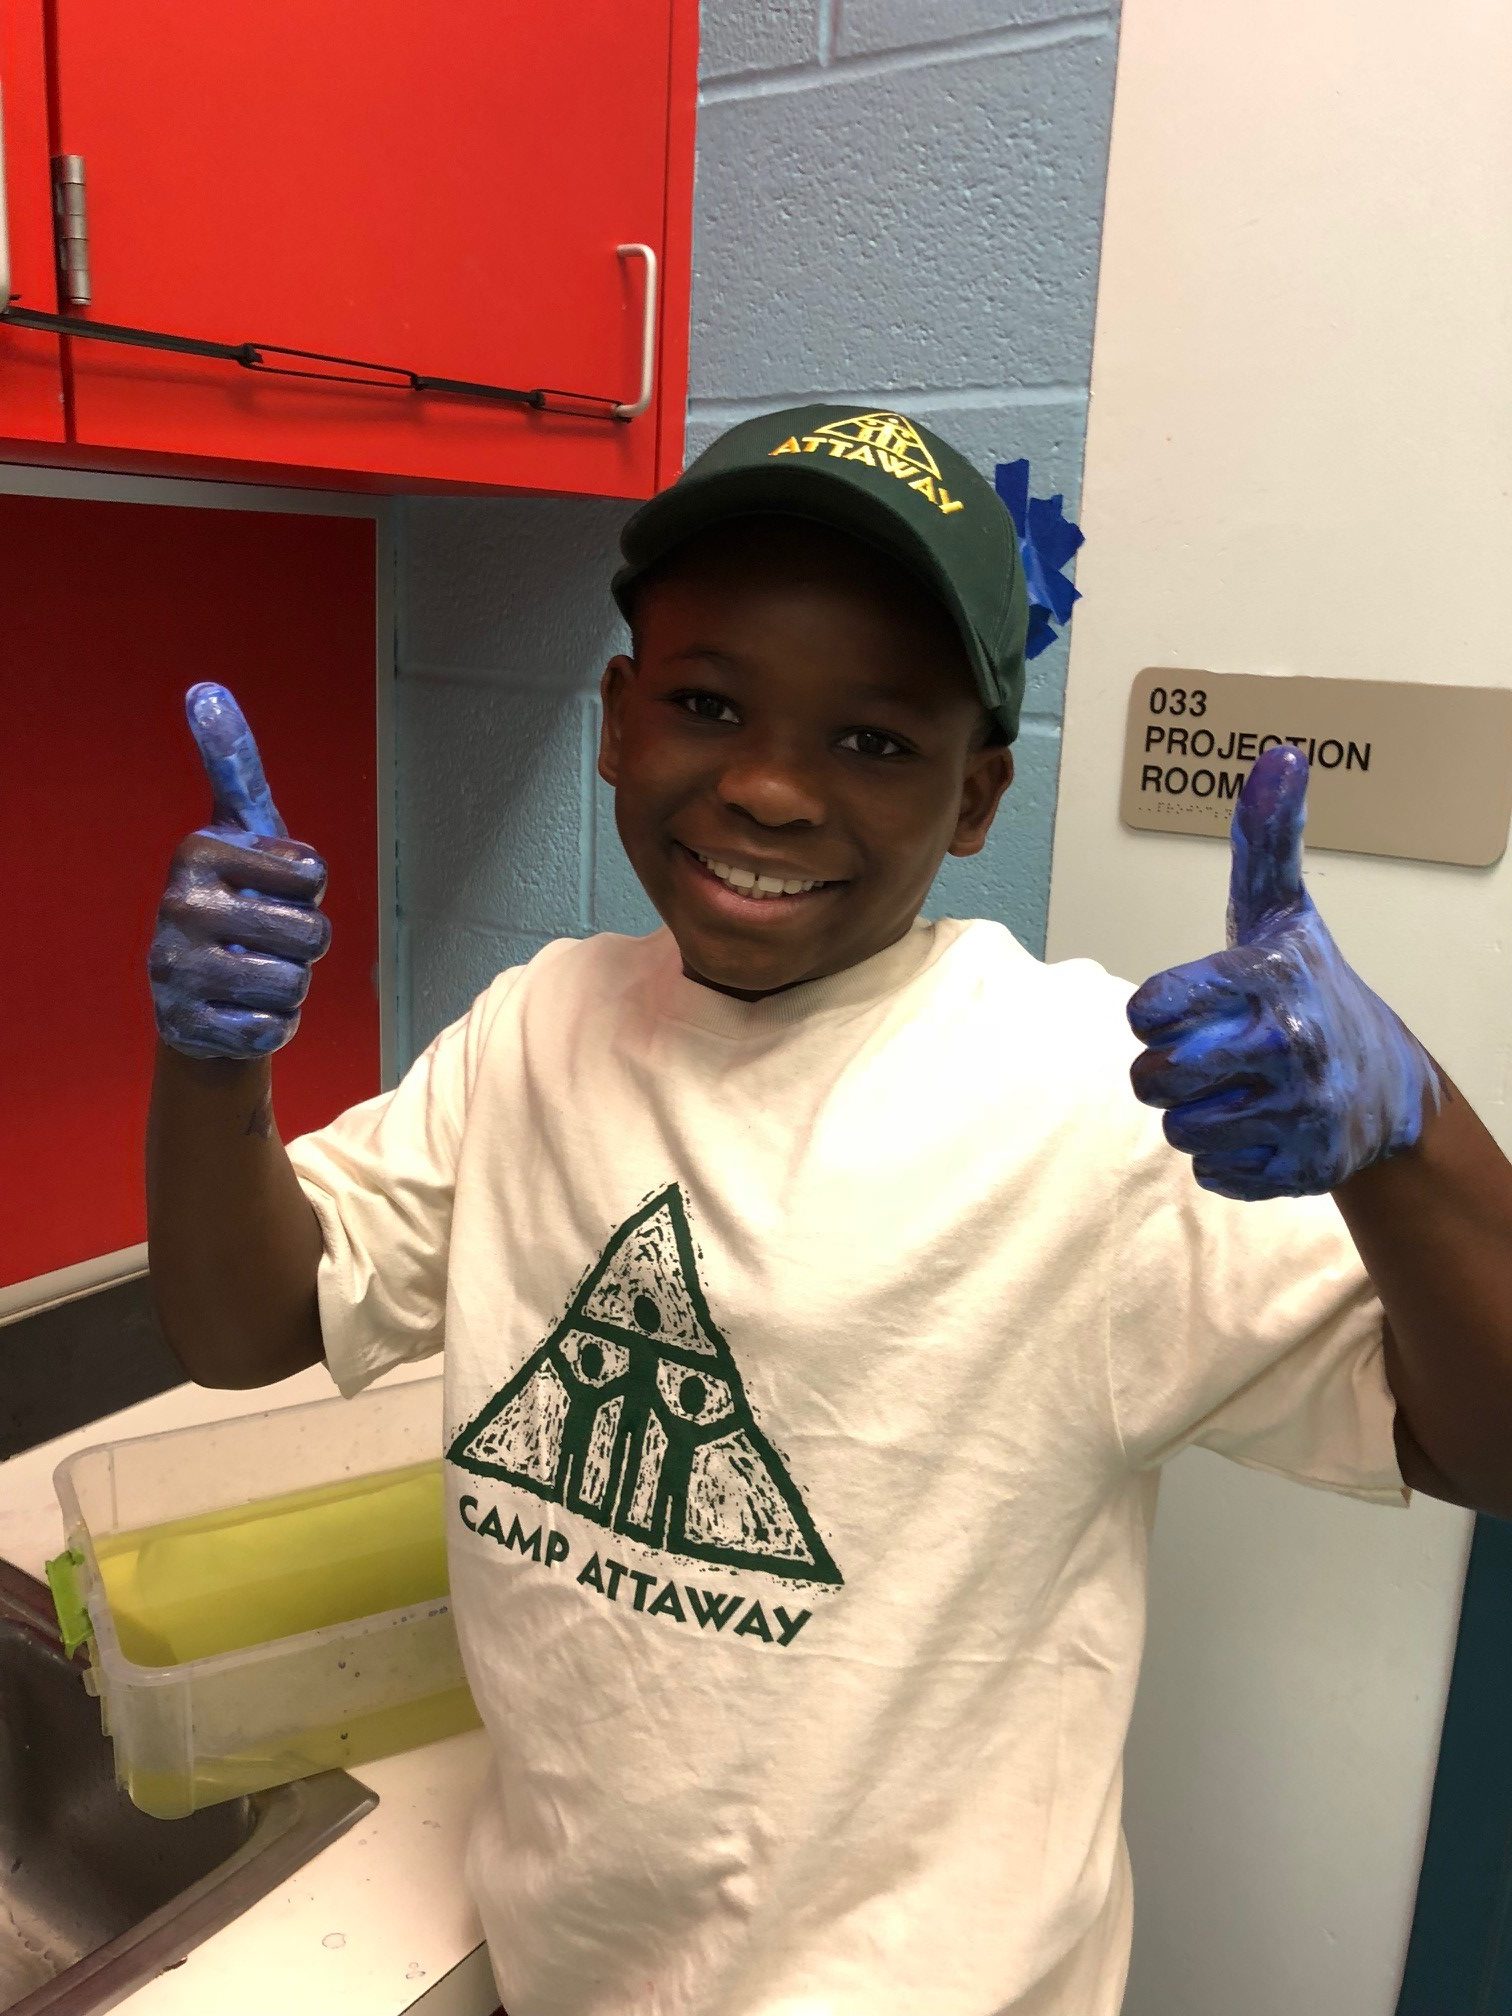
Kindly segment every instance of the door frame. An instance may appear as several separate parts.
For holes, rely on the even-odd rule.
[[[382,1089],[389,1089],[398,1081],[398,1000],[395,693],[399,498],[293,488],[73,470],[0,462],[0,494],[168,506],[371,519],[375,528],[375,618],[378,952],[379,1041]],[[0,1288],[0,1325],[147,1271],[146,1242]]]
[[[1508,1713],[1505,1675],[1512,1669],[1512,1521],[1478,1515],[1473,1533],[1413,1920],[1396,2016],[1512,2016],[1512,1717]]]

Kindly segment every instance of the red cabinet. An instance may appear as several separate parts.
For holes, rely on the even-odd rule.
[[[14,296],[28,306],[50,311],[56,306],[51,219],[47,87],[41,0],[0,0],[0,308]],[[12,330],[0,323],[0,451],[7,441],[54,444],[66,439],[60,344],[57,338]]]
[[[63,339],[68,438],[78,459],[108,467],[176,466],[247,473],[248,465],[306,482],[648,494],[679,467],[685,382],[696,17],[691,0],[51,0],[52,154],[81,156],[85,165],[91,300],[63,311],[92,322],[232,344],[315,376],[283,376],[225,360],[86,339]],[[595,404],[548,400],[545,408],[405,387],[399,375],[278,355],[279,347],[485,386],[595,395]],[[8,126],[21,98],[34,127],[35,61],[6,48]],[[647,343],[646,290],[656,269],[650,335],[656,371],[649,408],[632,419],[610,416],[638,399]],[[10,144],[13,232],[36,165]],[[0,0],[19,45],[33,0]],[[0,415],[8,413],[9,345],[0,337]]]
[[[239,697],[255,730],[277,804],[291,831],[323,852],[330,868],[331,951],[316,967],[298,1035],[274,1063],[280,1129],[287,1139],[380,1090],[379,917],[392,892],[380,883],[377,820],[376,546],[373,517],[314,515],[0,495],[0,606],[5,610],[5,734],[0,739],[0,856],[8,865],[5,912],[9,967],[0,1056],[0,1287],[133,1245],[145,1237],[142,1134],[155,1035],[145,962],[172,850],[209,812],[208,789],[184,721],[183,692],[199,678],[223,680]]]

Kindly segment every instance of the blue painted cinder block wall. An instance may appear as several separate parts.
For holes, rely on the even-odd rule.
[[[705,0],[696,191],[689,456],[737,418],[811,398],[897,408],[939,429],[981,468],[1028,453],[1038,490],[1063,489],[1074,513],[1082,461],[1097,261],[1116,50],[1116,7],[1030,0]],[[624,505],[596,501],[407,499],[399,511],[398,744],[400,1061],[407,1060],[503,967],[528,957],[554,935],[656,927],[619,848],[609,795],[595,779],[598,674],[624,637],[607,592]],[[1015,783],[984,856],[943,869],[930,913],[998,917],[1036,952],[1043,950],[1065,666],[1064,642],[1033,664]]]

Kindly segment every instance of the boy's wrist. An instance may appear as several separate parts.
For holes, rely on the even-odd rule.
[[[231,1095],[242,1094],[263,1085],[271,1085],[271,1058],[267,1056],[244,1058],[215,1057],[203,1058],[189,1056],[158,1036],[156,1068],[176,1081]]]
[[[217,1139],[229,1132],[266,1141],[275,1134],[271,1060],[268,1056],[246,1059],[188,1057],[160,1038],[154,1080],[153,1114],[155,1123],[177,1126],[207,1126]]]

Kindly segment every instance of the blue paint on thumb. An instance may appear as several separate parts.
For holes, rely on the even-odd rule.
[[[1251,770],[1235,811],[1231,833],[1231,873],[1228,910],[1228,942],[1231,947],[1250,944],[1280,919],[1294,914],[1307,900],[1301,871],[1309,764],[1304,754],[1292,745],[1283,745],[1263,752]]]
[[[200,682],[189,689],[185,698],[186,716],[214,795],[213,823],[266,837],[287,838],[287,829],[273,802],[255,740],[239,706],[229,690],[213,682]]]

